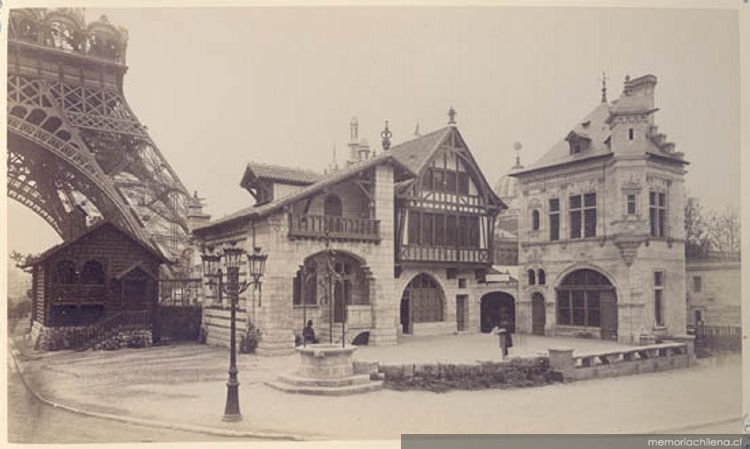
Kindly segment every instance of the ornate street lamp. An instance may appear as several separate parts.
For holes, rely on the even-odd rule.
[[[202,254],[204,276],[208,278],[208,285],[214,287],[213,277],[219,278],[217,287],[219,298],[225,292],[230,298],[230,355],[229,378],[227,384],[227,397],[223,421],[238,421],[242,419],[240,411],[238,390],[239,384],[237,377],[238,372],[236,364],[236,306],[239,299],[239,294],[243,292],[252,284],[259,285],[264,269],[267,256],[262,254],[260,247],[255,247],[253,253],[247,256],[251,279],[251,282],[244,281],[240,283],[239,278],[239,269],[243,262],[245,251],[241,248],[232,246],[224,248],[223,257],[227,270],[227,285],[223,284],[221,271],[219,267],[222,255],[206,253]]]

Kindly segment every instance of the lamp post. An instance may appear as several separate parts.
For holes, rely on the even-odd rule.
[[[326,284],[326,293],[329,304],[329,344],[333,345],[333,327],[335,316],[335,282],[341,280],[341,276],[334,268],[336,252],[330,247],[331,239],[327,221],[323,239],[325,244],[326,264],[326,274],[325,278]],[[346,307],[345,298],[341,297],[343,314],[341,327],[342,335],[342,347],[345,347],[345,333]]]
[[[213,278],[218,278],[217,290],[220,298],[223,293],[227,294],[230,300],[230,361],[228,373],[229,377],[227,383],[227,397],[223,421],[240,421],[242,417],[240,412],[238,391],[239,383],[237,377],[238,372],[236,364],[236,306],[240,293],[244,292],[251,284],[257,287],[263,274],[267,255],[261,254],[260,247],[255,247],[253,253],[247,255],[249,270],[252,281],[239,282],[239,269],[243,262],[243,256],[246,252],[241,248],[232,246],[224,248],[223,255],[206,253],[202,254],[203,270],[204,276],[208,278],[208,284],[213,287]],[[218,267],[223,257],[227,270],[227,284],[223,285],[222,272]]]

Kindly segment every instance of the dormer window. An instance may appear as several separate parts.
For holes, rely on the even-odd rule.
[[[591,140],[587,135],[583,134],[573,131],[571,131],[566,138],[566,140],[569,144],[570,148],[570,154],[576,154],[585,151],[589,147]]]

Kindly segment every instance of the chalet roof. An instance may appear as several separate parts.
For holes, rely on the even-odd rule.
[[[255,179],[268,180],[288,184],[306,186],[317,182],[323,179],[323,175],[315,171],[304,169],[286,167],[274,165],[251,162],[246,165],[245,172],[241,181],[241,186],[246,187],[248,183]]]
[[[43,262],[52,256],[58,253],[62,250],[88,236],[106,227],[111,228],[127,237],[143,248],[163,263],[171,264],[172,262],[165,257],[159,252],[150,246],[146,244],[126,230],[108,221],[102,221],[92,226],[75,238],[65,241],[50,248],[38,255],[29,259],[21,268],[25,268],[33,266]]]
[[[453,132],[458,132],[454,125],[446,127],[393,146],[388,150],[380,153],[371,159],[352,165],[323,177],[318,181],[299,190],[262,205],[248,207],[194,229],[195,234],[200,234],[213,227],[242,219],[261,218],[283,207],[345,180],[363,171],[381,164],[391,163],[405,171],[409,176],[414,177],[418,175],[448,136]],[[506,207],[492,190],[480,170],[479,173],[488,188],[493,204]],[[397,190],[407,184],[397,182],[396,186]]]
[[[242,209],[232,214],[226,216],[194,229],[194,233],[200,233],[212,227],[245,218],[260,218],[266,216],[280,208],[295,202],[308,196],[345,180],[363,171],[375,166],[385,163],[393,163],[408,171],[410,171],[400,163],[388,152],[384,152],[373,158],[347,167],[341,170],[334,172],[330,175],[315,183],[307,186],[297,191],[259,206],[253,206]]]

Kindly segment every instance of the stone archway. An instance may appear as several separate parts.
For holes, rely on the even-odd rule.
[[[597,270],[587,268],[583,268],[571,272],[563,277],[556,289],[557,295],[557,308],[556,313],[558,326],[572,326],[576,328],[596,330],[602,339],[611,340],[617,340],[618,332],[618,315],[616,290],[609,278]]]
[[[431,276],[425,273],[421,273],[414,277],[405,288],[402,297],[400,305],[400,322],[403,334],[413,334],[413,323],[439,322],[444,321],[445,297],[443,290],[437,281]]]
[[[496,326],[504,325],[509,327],[511,332],[515,332],[516,315],[515,306],[515,298],[510,294],[503,292],[491,292],[482,296],[480,306],[480,328],[481,332],[489,332]]]

